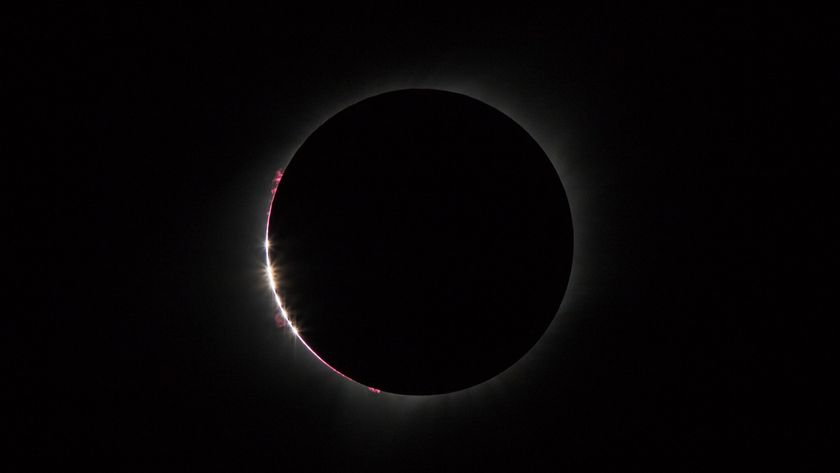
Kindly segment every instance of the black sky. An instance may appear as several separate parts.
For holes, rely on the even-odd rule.
[[[766,154],[776,111],[767,101],[786,85],[773,56],[783,42],[767,37],[755,12],[746,8],[696,9],[575,8],[546,11],[406,11],[303,14],[279,11],[84,9],[65,6],[9,18],[14,56],[5,91],[20,131],[6,163],[12,196],[9,257],[16,274],[2,335],[9,350],[6,385],[13,399],[4,430],[12,435],[12,458],[109,458],[268,459],[280,467],[337,463],[350,467],[420,465],[436,471],[445,465],[509,463],[534,467],[632,464],[641,457],[688,468],[735,453],[747,464],[769,454],[807,453],[818,441],[808,410],[781,393],[809,386],[797,351],[806,337],[782,307],[786,277],[785,216],[797,211],[781,190],[789,171]],[[274,174],[315,127],[338,110],[365,97],[401,87],[431,87],[471,94],[512,114],[554,158],[567,190],[576,229],[575,269],[562,310],[540,344],[514,370],[472,390],[426,400],[372,394],[333,375],[273,324],[273,304],[262,275],[262,232]]]

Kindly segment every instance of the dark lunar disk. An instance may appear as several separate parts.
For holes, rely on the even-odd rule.
[[[567,285],[572,261],[572,226],[568,202],[561,181],[546,154],[523,128],[494,108],[467,96],[443,91],[413,89],[387,93],[364,100],[334,115],[307,139],[290,162],[276,191],[269,223],[270,260],[277,273],[278,292],[302,338],[326,363],[358,382],[390,392],[406,394],[444,393],[466,388],[492,378],[515,363],[538,341],[557,312]]]

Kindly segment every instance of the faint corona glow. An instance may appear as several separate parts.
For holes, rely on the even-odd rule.
[[[552,323],[537,343],[517,364],[527,359],[532,362],[545,345],[545,340],[557,336],[558,330],[574,317],[582,316],[588,310],[587,287],[601,283],[594,270],[600,266],[593,263],[593,244],[599,242],[600,221],[606,222],[608,215],[597,205],[597,199],[588,198],[590,190],[598,185],[594,179],[600,171],[595,160],[582,160],[574,152],[574,133],[580,130],[573,126],[574,115],[562,117],[553,113],[564,104],[562,96],[555,96],[555,85],[528,81],[509,73],[517,70],[519,66],[499,69],[493,64],[458,64],[465,69],[441,68],[447,71],[442,75],[436,72],[418,80],[413,71],[403,71],[389,77],[376,77],[366,81],[377,84],[369,88],[340,92],[312,105],[324,111],[287,135],[295,142],[286,144],[282,152],[289,161],[304,138],[334,115],[336,110],[342,110],[365,99],[385,93],[407,89],[430,88],[469,96],[494,107],[518,123],[528,131],[546,153],[562,182],[569,201],[574,231],[574,253],[570,278],[560,307]],[[276,306],[281,308],[279,315],[288,324],[288,316],[274,288]],[[507,379],[522,368],[511,367],[497,377]],[[276,174],[271,192],[273,197],[283,173],[282,168]],[[504,80],[488,82],[474,78],[498,76],[502,71]],[[266,264],[271,245],[266,227]],[[472,392],[489,392],[475,385]],[[342,377],[349,378],[323,362]],[[511,88],[518,89],[517,94],[511,94]],[[446,396],[460,394],[447,392]],[[497,84],[507,84],[503,89]],[[323,361],[313,350],[315,357]]]
[[[299,330],[292,321],[278,293],[278,286],[276,272],[270,260],[270,250],[272,246],[269,236],[269,228],[271,213],[275,195],[279,184],[283,176],[283,169],[276,171],[271,192],[272,198],[268,209],[265,238],[264,243],[266,266],[265,267],[266,276],[276,304],[278,308],[278,312],[275,316],[275,322],[276,326],[282,328],[287,327],[304,346],[323,364],[335,373],[347,380],[359,383],[338,370],[325,361],[321,356],[317,354],[301,336]],[[368,387],[371,392],[379,393],[382,391],[376,388]]]

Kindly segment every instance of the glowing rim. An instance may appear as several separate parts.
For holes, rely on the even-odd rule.
[[[281,169],[276,171],[271,192],[271,198],[268,211],[264,244],[266,264],[265,268],[267,279],[280,315],[283,319],[285,323],[296,337],[318,360],[335,373],[347,380],[360,384],[362,384],[346,375],[335,368],[328,363],[319,355],[314,351],[302,337],[292,321],[282,302],[277,292],[278,284],[275,275],[275,271],[270,261],[270,253],[271,243],[269,237],[269,230],[271,213],[277,188],[283,176],[283,170]],[[375,393],[381,393],[379,389],[371,387],[367,387],[368,390]]]

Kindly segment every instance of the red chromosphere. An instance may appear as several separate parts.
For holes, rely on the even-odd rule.
[[[288,318],[288,315],[283,307],[275,288],[276,282],[270,274],[270,282],[275,300],[278,306],[278,310],[274,317],[275,325],[279,328],[284,328],[289,327],[295,335],[314,356],[329,369],[345,379],[352,381],[357,382],[332,366],[328,363],[309,346]],[[271,269],[269,235],[269,225],[271,217],[271,212],[276,192],[284,173],[283,168],[276,171],[271,190],[272,197],[267,215],[265,246],[267,267]],[[376,388],[368,387],[370,391],[378,394],[382,391]]]

